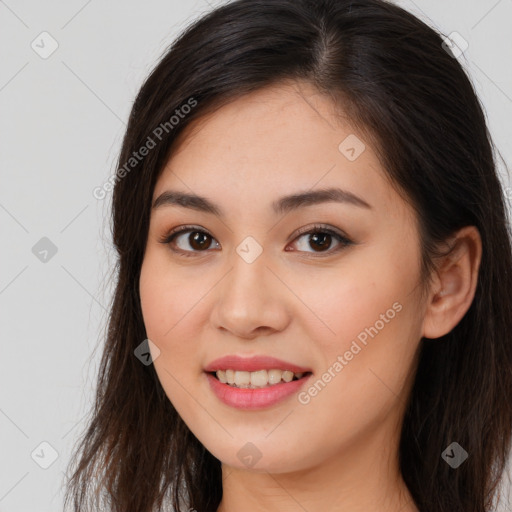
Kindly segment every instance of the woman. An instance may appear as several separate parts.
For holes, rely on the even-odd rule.
[[[113,237],[119,256],[119,272],[100,375],[94,416],[75,455],[76,465],[66,495],[74,510],[231,512],[260,510],[471,511],[494,511],[498,487],[510,447],[512,372],[512,258],[505,203],[482,110],[469,80],[441,36],[406,11],[380,0],[238,0],[217,9],[193,24],[175,42],[145,82],[135,100],[120,156],[113,197]]]

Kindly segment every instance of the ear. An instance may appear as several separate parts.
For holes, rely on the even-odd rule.
[[[466,226],[458,231],[448,242],[450,249],[450,253],[442,257],[437,267],[426,304],[426,308],[423,325],[423,336],[427,338],[438,338],[450,332],[461,320],[469,308],[473,300],[477,284],[479,268],[481,260],[482,246],[481,239],[478,229],[474,226]]]

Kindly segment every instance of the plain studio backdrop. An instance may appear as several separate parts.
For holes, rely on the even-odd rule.
[[[49,512],[63,509],[62,477],[92,399],[101,348],[92,351],[102,342],[112,288],[109,279],[115,255],[110,240],[109,212],[112,194],[99,201],[92,194],[113,172],[134,95],[162,53],[181,30],[194,19],[224,2],[209,0],[96,1],[92,0],[48,1],[0,0],[0,99],[1,155],[0,221],[3,244],[0,275],[1,344],[0,371],[0,512]],[[472,79],[487,114],[491,134],[509,168],[512,162],[512,38],[510,34],[512,0],[404,0],[397,3],[446,35],[457,32],[468,45],[459,59]],[[512,184],[502,165],[500,173],[512,201]],[[503,503],[499,512],[511,510]]]

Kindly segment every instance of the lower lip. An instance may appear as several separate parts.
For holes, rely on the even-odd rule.
[[[247,388],[238,388],[222,383],[210,373],[206,373],[207,378],[211,388],[220,400],[225,404],[238,409],[249,410],[262,409],[273,405],[283,400],[296,392],[302,387],[312,374],[308,374],[300,379],[267,386],[269,387],[251,389]]]

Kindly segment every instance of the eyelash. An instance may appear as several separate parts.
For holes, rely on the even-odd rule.
[[[317,254],[313,257],[321,257],[325,254],[327,256],[334,254],[355,243],[342,234],[330,228],[320,224],[316,224],[311,227],[299,229],[294,240],[304,235],[319,233],[326,234],[333,236],[341,244],[334,250],[330,249],[322,252],[314,252],[311,254]],[[188,226],[182,226],[171,231],[158,241],[163,244],[169,245],[172,251],[180,256],[189,257],[195,257],[192,255],[210,251],[207,250],[201,251],[186,251],[179,249],[172,248],[171,244],[178,235],[188,232],[196,232],[208,235],[215,240],[215,238],[207,231],[196,226],[186,225]]]

